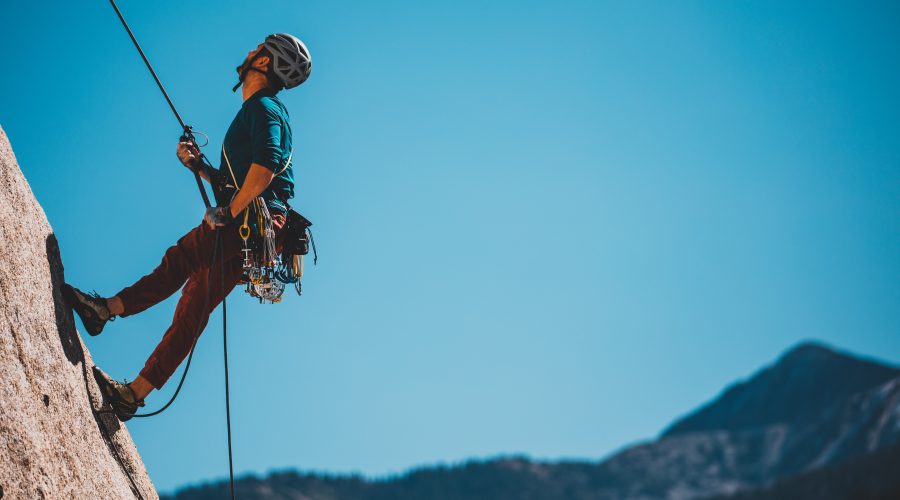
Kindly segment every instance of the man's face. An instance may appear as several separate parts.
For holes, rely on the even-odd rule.
[[[258,52],[263,49],[263,44],[261,43],[254,49],[249,52],[248,53],[244,61],[236,69],[239,76],[242,75],[247,66],[251,65],[251,62]]]

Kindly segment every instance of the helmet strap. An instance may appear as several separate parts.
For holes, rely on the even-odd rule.
[[[255,71],[263,74],[268,76],[266,71],[261,70],[257,68],[253,67],[253,63],[262,55],[261,52],[263,51],[259,51],[242,69],[240,74],[238,83],[233,87],[232,91],[235,92],[242,85],[247,74],[251,71]]]

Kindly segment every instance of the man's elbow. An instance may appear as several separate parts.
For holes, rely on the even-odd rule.
[[[266,184],[270,183],[275,177],[275,172],[271,169],[257,163],[251,164],[250,170],[248,173],[248,177],[251,177],[266,182]]]

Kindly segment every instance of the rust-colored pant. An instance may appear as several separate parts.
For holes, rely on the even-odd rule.
[[[159,266],[150,273],[116,294],[122,301],[124,308],[123,317],[139,313],[169,297],[182,287],[182,295],[177,304],[172,323],[149,358],[140,374],[158,390],[162,387],[188,354],[196,338],[202,333],[212,312],[222,300],[239,282],[242,274],[243,244],[234,225],[220,228],[221,254],[212,262],[217,234],[203,221],[167,250]],[[278,249],[281,242],[281,230],[286,220],[282,214],[272,214]],[[224,259],[224,288],[222,284],[222,262],[219,258]]]

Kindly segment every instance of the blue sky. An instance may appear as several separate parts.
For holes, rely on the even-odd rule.
[[[866,355],[900,363],[900,91],[900,9],[895,2],[288,2],[121,2],[120,6],[186,120],[209,135],[214,153],[241,100],[231,92],[235,67],[266,33],[285,30],[303,38],[314,56],[310,81],[282,96],[294,123],[297,205],[313,222],[321,265],[306,270],[304,297],[262,307],[238,291],[228,301],[235,467],[239,474],[287,467],[378,476],[423,464],[517,452],[544,459],[601,457],[628,443],[652,437],[674,419],[803,339],[814,338]],[[70,283],[111,295],[155,267],[166,247],[201,220],[203,209],[192,178],[174,157],[179,128],[107,2],[5,3],[0,9],[4,78],[0,80],[0,123],[9,135],[23,170],[58,236]],[[160,417],[128,424],[158,489],[227,476],[219,312],[201,339],[185,389],[175,405]],[[85,340],[98,364],[116,377],[133,379],[172,318],[174,298]],[[147,402],[151,409],[167,400],[175,381]]]

